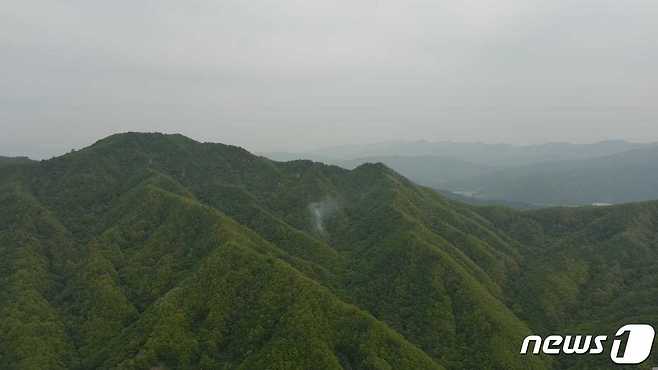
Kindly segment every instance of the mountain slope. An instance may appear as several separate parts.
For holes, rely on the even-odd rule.
[[[449,200],[429,189],[418,186],[381,164],[364,164],[352,170],[306,161],[274,162],[232,146],[197,142],[179,135],[129,133],[110,136],[89,147],[58,158],[0,170],[0,306],[6,320],[0,324],[0,367],[10,369],[51,368],[198,369],[579,369],[589,365],[605,368],[608,364],[518,355],[521,340],[530,333],[588,329],[608,331],[627,317],[655,324],[653,300],[657,210],[653,203],[604,208],[562,209],[521,212],[495,207],[478,208]],[[626,300],[635,304],[633,311],[619,311]]]
[[[509,301],[514,303],[516,313],[538,331],[546,335],[550,333],[598,333],[613,336],[617,328],[630,323],[645,323],[658,326],[658,305],[655,299],[658,289],[658,202],[649,202],[606,207],[559,208],[522,212],[514,212],[501,208],[480,209],[481,214],[492,221],[494,226],[503,230],[527,247],[522,249],[524,268],[508,280]],[[562,368],[575,369],[604,368],[611,366],[607,356],[594,356],[578,361],[565,361]],[[658,360],[655,354],[639,368],[650,369]]]
[[[97,341],[110,340],[109,348],[97,347],[90,357],[83,357],[82,368],[98,367],[145,368],[158,364],[171,368],[261,368],[284,369],[291,368],[341,368],[341,360],[353,368],[439,368],[433,361],[385,326],[355,307],[346,304],[275,256],[282,254],[274,247],[215,210],[149,185],[132,199],[126,200],[128,209],[121,209],[123,218],[117,225],[103,233],[93,253],[106,258],[106,268],[116,272],[127,301],[141,314],[127,327],[114,333],[103,330],[107,337],[98,339],[99,325],[106,326],[111,318],[102,317],[103,312],[113,315],[119,310],[105,311],[101,301],[89,301],[92,310],[100,310],[83,316],[94,318],[92,322],[85,322],[82,327],[91,340],[84,349],[92,349]],[[362,338],[358,348],[350,345],[354,337]],[[147,263],[153,260],[158,261],[153,266]],[[82,285],[90,279],[80,279]],[[144,246],[135,250],[135,244]]]
[[[284,253],[220,213],[185,196],[162,189],[181,190],[178,183],[159,177],[140,183],[115,200],[101,219],[106,228],[97,236],[76,238],[53,219],[52,215],[27,195],[19,194],[12,186],[3,193],[3,202],[14,219],[3,219],[3,247],[2,292],[3,312],[1,360],[5,369],[124,368],[146,369],[156,366],[171,368],[262,368],[265,363],[272,369],[306,368],[441,369],[436,363],[393,331],[358,308],[345,303],[277,257]]]
[[[231,146],[198,143],[179,135],[121,134],[102,140],[90,147],[52,160],[12,169],[2,179],[4,188],[18,188],[60,228],[65,241],[57,242],[58,253],[66,253],[70,266],[60,271],[48,250],[37,255],[49,269],[35,274],[34,279],[51,279],[54,288],[38,292],[43,304],[37,307],[59,330],[50,343],[52,358],[25,358],[55,368],[147,368],[151,366],[186,368],[212,364],[213,368],[257,367],[266,362],[282,368],[471,368],[544,368],[544,362],[514,357],[519,340],[530,331],[503,303],[501,286],[509,269],[514,269],[517,252],[467,209],[458,209],[429,190],[419,188],[382,165],[365,165],[351,171],[306,161],[275,163]],[[29,368],[17,359],[17,347],[1,348],[8,368]],[[17,221],[10,221],[3,235],[15,239]],[[2,282],[19,264],[7,261]],[[2,337],[22,329],[13,326],[3,328]],[[14,254],[20,247],[10,243],[5,252]],[[13,192],[6,193],[9,200],[21,203]],[[33,345],[37,339],[29,336],[21,339]],[[35,234],[51,231],[38,229],[24,233]],[[469,348],[485,348],[473,356]]]

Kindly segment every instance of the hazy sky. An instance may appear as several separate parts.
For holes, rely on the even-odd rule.
[[[654,0],[356,0],[262,0],[110,1],[76,0],[58,1],[0,0],[0,154],[48,156],[84,146],[108,134],[124,131],[180,132],[199,140],[232,143],[258,151],[281,150],[295,151],[334,144],[409,139],[530,143],[554,141],[589,142],[611,138],[658,142],[658,1]]]

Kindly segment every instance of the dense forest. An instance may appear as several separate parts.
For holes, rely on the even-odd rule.
[[[45,161],[0,161],[0,369],[376,369],[380,370],[427,369],[464,370],[564,369],[575,370],[614,368],[607,355],[580,357],[547,357],[518,354],[526,335],[608,333],[627,323],[658,323],[658,203],[652,202],[605,207],[560,208],[520,211],[503,207],[466,205],[413,183],[382,164],[363,164],[351,170],[309,161],[275,162],[234,146],[197,142],[180,135],[125,133],[105,138],[87,148]],[[639,368],[650,369],[658,360],[654,355]]]

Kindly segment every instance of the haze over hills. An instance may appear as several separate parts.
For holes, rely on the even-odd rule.
[[[448,157],[443,157],[427,155],[423,156],[389,156],[367,157],[349,160],[338,161],[334,163],[345,168],[352,169],[366,163],[383,163],[405,176],[414,180],[417,184],[438,188],[444,187],[448,183],[470,178],[494,171],[494,167],[486,166]]]
[[[274,162],[233,146],[197,142],[179,135],[129,133],[110,136],[87,148],[50,160],[0,168],[0,328],[0,368],[7,369],[165,368],[170,369],[566,369],[611,368],[603,356],[572,362],[567,359],[518,355],[520,345],[525,335],[587,330],[610,333],[627,320],[658,324],[658,312],[655,301],[658,256],[658,207],[655,202],[599,208],[561,209],[522,212],[496,207],[479,208],[446,199],[429,188],[420,187],[381,164],[363,164],[352,170],[308,161]],[[657,358],[653,357],[642,368],[649,369]]]
[[[506,168],[466,179],[457,180],[445,186],[452,189],[466,189],[477,193],[479,197],[547,205],[578,205],[598,203],[620,203],[658,199],[658,144],[643,148],[592,159],[551,162],[512,168]]]
[[[311,152],[301,153],[274,152],[262,154],[263,156],[278,161],[310,160],[318,162],[336,165],[348,169],[353,169],[363,164],[370,163],[382,163],[419,184],[436,188],[440,188],[446,184],[470,178],[487,173],[495,171],[498,167],[474,163],[450,157],[445,157],[433,155],[390,155],[368,156],[351,158],[347,156],[344,158],[336,156],[327,156]]]
[[[359,146],[345,146],[298,154],[273,153],[271,158],[309,158],[351,168],[359,164],[371,162],[382,162],[419,184],[445,191],[451,191],[471,202],[490,202],[509,205],[522,204],[538,206],[579,205],[598,203],[618,203],[658,199],[658,190],[655,165],[657,144],[630,143],[623,141],[609,141],[592,144],[572,144],[558,143],[522,146],[448,142],[434,143],[421,141],[415,142],[385,143]],[[368,153],[389,153],[375,156],[362,156]]]
[[[621,140],[610,140],[591,144],[551,143],[531,145],[524,145],[450,142],[451,141],[435,142],[420,140],[422,141],[409,141],[391,142],[357,145],[345,145],[308,151],[302,153],[273,153],[273,159],[278,159],[287,154],[287,160],[294,159],[318,159],[349,160],[367,157],[388,156],[435,156],[447,158],[453,158],[485,166],[512,166],[551,161],[583,159],[599,157],[623,152],[644,147],[651,144],[633,143]]]

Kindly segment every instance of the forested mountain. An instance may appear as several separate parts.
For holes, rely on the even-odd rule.
[[[561,208],[545,209],[529,212],[520,212],[502,208],[481,208],[479,213],[493,222],[492,226],[504,232],[522,245],[524,266],[519,271],[519,275],[510,280],[508,300],[519,317],[535,330],[545,333],[600,333],[612,338],[616,329],[629,323],[647,323],[656,327],[658,323],[658,254],[658,201],[605,207]],[[573,369],[610,369],[610,361],[607,354],[599,356],[561,359],[558,368]],[[654,354],[640,366],[627,366],[634,369],[653,369],[658,362],[654,346]]]
[[[460,189],[476,192],[481,197],[545,205],[579,205],[597,203],[620,203],[658,199],[658,145],[651,145],[644,148],[592,159],[567,161],[550,162],[518,167],[501,169],[467,179],[456,180],[445,186],[452,189]]]
[[[562,209],[523,212],[500,208],[478,208],[446,199],[432,190],[418,186],[381,164],[364,164],[352,170],[307,161],[275,162],[223,144],[200,143],[179,135],[126,133],[108,137],[87,148],[54,159],[0,168],[0,368],[5,369],[506,369],[579,369],[611,367],[603,356],[570,363],[566,359],[518,355],[525,335],[584,329],[610,332],[629,320],[658,324],[656,300],[658,205],[651,203],[604,208]]]

